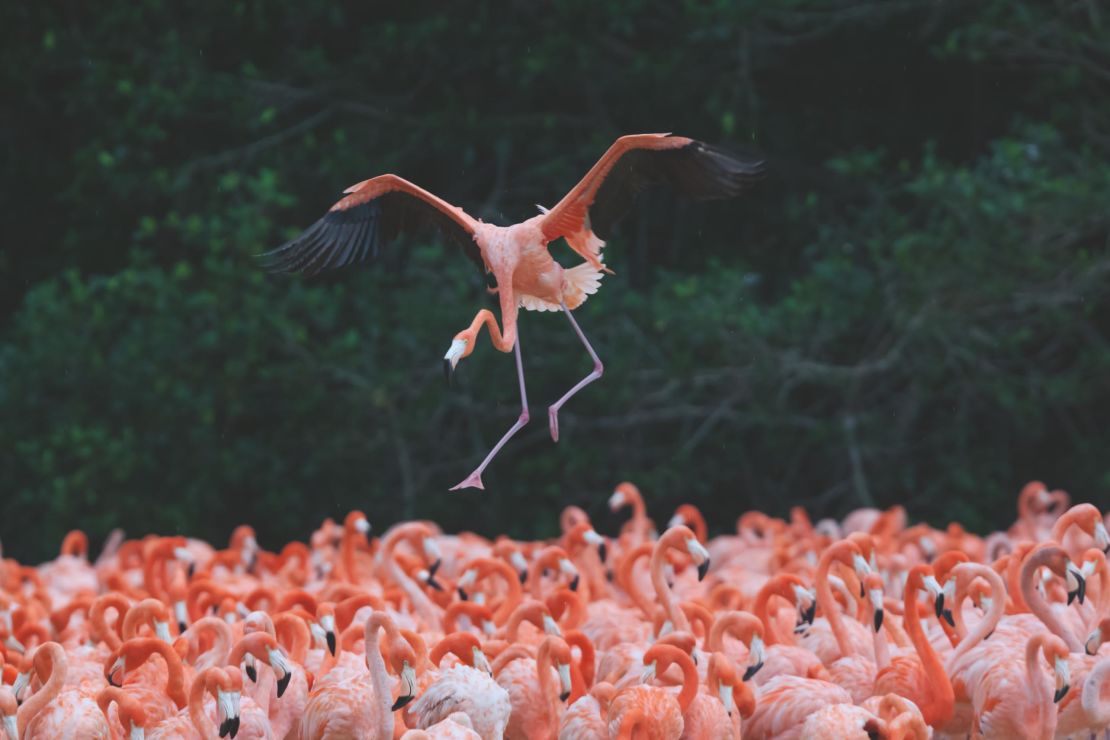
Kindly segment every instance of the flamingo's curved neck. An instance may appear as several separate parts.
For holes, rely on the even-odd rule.
[[[1052,691],[1049,683],[1038,666],[1038,658],[1042,648],[1043,640],[1036,636],[1028,641],[1025,651],[1025,691],[1029,706],[1036,707],[1041,726],[1041,731],[1038,737],[1053,738],[1057,713],[1052,701]],[[1047,727],[1045,723],[1051,723],[1053,727]],[[1046,712],[1045,707],[1050,708]]]
[[[206,691],[206,672],[199,672],[194,679],[188,698],[187,708],[189,717],[202,740],[219,740],[210,720],[205,712],[204,703],[204,695]]]
[[[692,659],[680,661],[684,678],[682,688],[677,698],[682,712],[684,715],[696,696],[698,691],[699,681],[699,675]]]
[[[989,567],[977,568],[975,572],[988,581],[991,589],[991,603],[987,614],[966,635],[958,644],[948,659],[947,666],[949,672],[954,671],[959,662],[965,654],[991,634],[998,624],[1005,610],[1005,587],[1001,576]],[[951,608],[954,615],[961,611],[961,603],[956,603]]]
[[[630,554],[626,563],[622,564],[621,571],[624,588],[630,599],[641,611],[646,619],[652,619],[654,616],[651,602],[640,589],[635,577],[635,563],[650,553],[650,548],[646,547],[638,553]]]
[[[550,651],[550,641],[544,640],[538,649],[535,661],[536,662],[537,678],[541,696],[547,707],[547,720],[553,729],[557,726],[559,715],[559,706],[560,702],[557,696],[559,690],[553,685],[551,676],[552,672],[556,667]]]
[[[1045,549],[1034,553],[1027,558],[1020,571],[1020,593],[1031,613],[1035,616],[1054,634],[1063,639],[1070,652],[1077,653],[1082,652],[1083,648],[1078,639],[1064,626],[1045,599],[1035,587],[1034,582],[1038,570],[1041,566],[1046,565],[1051,553],[1050,549]]]
[[[29,697],[17,710],[17,727],[21,737],[34,718],[42,709],[55,700],[64,686],[67,674],[68,667],[64,651],[58,643],[48,642],[39,647],[40,651],[45,650],[50,662],[50,675],[46,683],[36,692]]]
[[[763,626],[765,644],[768,646],[786,643],[777,631],[776,620],[772,619],[769,610],[772,597],[779,596],[795,603],[795,597],[790,582],[785,580],[778,580],[759,591],[753,608],[755,616],[759,619]]]
[[[827,550],[820,561],[815,579],[816,598],[819,608],[826,618],[837,642],[842,657],[852,653],[847,630],[835,603],[829,583],[829,572],[832,562],[838,559],[845,550],[834,545]]]
[[[501,576],[506,585],[506,595],[501,603],[495,611],[493,620],[496,625],[504,625],[523,599],[523,590],[517,575],[510,565],[502,561],[490,560],[486,567],[480,570],[479,577],[483,578],[495,573]]]
[[[670,539],[665,536],[655,543],[652,552],[650,566],[651,579],[659,602],[676,631],[690,632],[691,630],[689,622],[685,614],[677,605],[663,574],[663,567],[667,548],[673,546]]]
[[[916,650],[928,680],[929,702],[920,707],[926,723],[934,727],[941,726],[950,720],[954,710],[954,692],[949,678],[937,654],[923,630],[918,612],[917,594],[923,584],[920,574],[912,573],[906,584],[904,598],[904,620],[905,630]]]
[[[379,626],[386,626],[374,624],[369,626],[370,633],[364,645],[371,683],[375,698],[379,706],[379,713],[381,720],[376,729],[375,737],[379,740],[392,740],[394,733],[394,716],[391,705],[391,688],[389,679],[381,653],[379,637]]]
[[[416,611],[427,627],[436,630],[441,628],[441,618],[437,607],[430,599],[404,571],[394,557],[393,551],[405,533],[396,528],[385,535],[381,547],[383,561],[389,575],[405,593]]]

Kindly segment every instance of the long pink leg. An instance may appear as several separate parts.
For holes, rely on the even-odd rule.
[[[602,376],[604,368],[603,364],[580,328],[572,313],[563,302],[559,304],[569,320],[575,332],[585,347],[594,363],[594,370],[568,391],[557,401],[549,407],[549,423],[552,439],[557,442],[559,438],[558,413],[561,407],[572,397],[583,388]]]
[[[521,412],[516,422],[503,436],[477,468],[463,481],[449,490],[455,490],[471,487],[485,489],[480,476],[483,471],[512,436],[527,424],[529,420],[529,414],[519,340],[519,333],[513,346],[514,350],[519,384],[521,403]]]

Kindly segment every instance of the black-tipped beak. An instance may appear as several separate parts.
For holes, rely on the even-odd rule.
[[[178,622],[178,624],[179,634],[183,634],[187,629],[187,626],[185,622]]]
[[[118,688],[122,688],[122,682],[117,682],[116,673],[114,672],[109,674],[108,679],[108,683],[112,686]]]
[[[806,624],[812,625],[815,618],[816,606],[816,601],[813,601],[806,609],[801,612],[801,621]]]
[[[526,570],[520,570],[518,576],[519,574],[519,582],[523,585],[527,579],[528,573]]]
[[[219,734],[220,738],[229,736],[234,739],[238,732],[240,724],[240,718],[238,717],[224,719],[219,728]]]
[[[336,656],[336,634],[332,631],[328,631],[325,637],[327,646],[329,651],[332,656]]]
[[[414,695],[400,695],[392,705],[391,711],[396,711],[405,707],[414,699]]]
[[[428,570],[429,575],[429,579],[434,578],[442,564],[442,559],[438,559],[432,563]]]
[[[561,702],[566,702],[569,697],[570,693],[569,691],[565,691],[559,695],[559,698]]]
[[[187,566],[187,578],[191,580],[195,573],[195,567],[196,567],[194,562],[190,562]]]
[[[702,581],[705,577],[709,569],[710,565],[710,561],[707,557],[707,559],[697,566],[698,582]]]
[[[881,609],[875,611],[874,616],[874,629],[877,634],[882,626],[884,615],[884,611]]]
[[[437,591],[444,591],[443,587],[430,573],[426,580],[426,584],[431,588]]]
[[[466,591],[461,587],[457,587],[457,592],[458,596],[461,601],[467,601],[469,597]]]
[[[763,661],[753,665],[749,665],[746,669],[743,675],[742,680],[746,682],[750,680],[763,666]]]
[[[867,590],[863,586],[863,581],[859,581],[859,596],[861,599],[867,596]]]
[[[280,698],[289,686],[291,680],[292,674],[291,672],[286,672],[284,676],[277,681],[277,697]]]
[[[601,563],[605,563],[607,559],[607,554],[608,552],[607,545],[603,540],[598,546],[598,552]]]
[[[944,610],[944,593],[942,592],[935,598],[934,603],[934,608],[935,614],[938,619],[942,618]]]
[[[245,672],[248,678],[253,682],[257,683],[257,668],[253,665],[246,665]]]
[[[569,585],[570,590],[577,592],[580,580],[580,576],[576,574],[571,581]]]
[[[1069,691],[1069,685],[1065,684],[1055,691],[1053,702],[1055,703],[1059,703]]]
[[[955,627],[954,618],[952,613],[950,609],[945,609],[942,615],[944,619],[951,627]]]
[[[1067,604],[1070,605],[1074,600],[1078,600],[1079,604],[1084,604],[1086,593],[1086,581],[1084,577],[1078,573],[1071,573],[1077,582],[1077,586],[1075,590],[1068,592],[1067,599]]]

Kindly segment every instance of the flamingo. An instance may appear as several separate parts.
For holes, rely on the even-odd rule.
[[[629,716],[635,717],[640,716],[649,720],[635,737],[653,740],[677,740],[681,737],[684,727],[683,713],[689,708],[697,689],[696,682],[692,685],[686,680],[681,693],[677,697],[666,689],[645,685],[634,686],[621,691],[610,704],[608,721],[610,736],[620,733]],[[644,654],[643,661],[649,668],[644,675],[645,683],[662,670],[681,659],[677,655],[683,651],[668,645],[655,645]]]
[[[106,686],[98,693],[96,699],[98,705],[106,718],[110,719],[110,705],[114,702],[117,706],[117,715],[126,735],[133,740],[143,740],[147,726],[146,714],[141,704],[120,687]]]
[[[506,730],[506,737],[524,739],[556,737],[562,704],[569,697],[571,689],[570,666],[572,659],[569,646],[561,637],[549,635],[539,644],[534,661],[526,658],[509,662],[496,677],[497,683],[509,694],[512,710]],[[554,668],[560,686],[557,691],[551,676]]]
[[[32,694],[18,710],[16,718],[20,738],[27,740],[45,740],[65,736],[85,738],[92,740],[108,740],[111,736],[107,720],[97,705],[95,696],[91,691],[79,688],[66,688],[67,661],[64,649],[57,642],[46,642],[36,649],[33,660],[34,671],[43,683],[40,689]]]
[[[530,420],[517,329],[518,310],[563,311],[593,362],[593,370],[548,408],[549,428],[554,441],[559,439],[558,412],[571,397],[603,374],[603,364],[571,313],[598,289],[606,269],[600,253],[613,225],[641,189],[662,182],[686,194],[703,199],[734,197],[744,191],[763,170],[761,158],[735,156],[696,140],[664,133],[621,136],[570,192],[552,208],[509,228],[487,224],[395,174],[386,174],[352,185],[328,213],[295,239],[263,255],[269,269],[309,275],[377,256],[381,249],[398,232],[407,214],[440,226],[478,268],[495,276],[501,311],[501,328],[491,310],[480,309],[468,328],[456,334],[443,360],[449,381],[459,361],[473,352],[480,329],[487,324],[494,348],[515,354],[521,402],[521,414],[477,468],[451,490],[470,487],[483,489],[481,475],[506,442]],[[566,270],[551,257],[546,245],[561,237],[585,262]]]
[[[417,726],[426,729],[459,711],[465,713],[471,720],[474,728],[484,740],[502,739],[512,708],[508,692],[492,679],[490,667],[476,636],[470,633],[457,632],[444,638],[432,651],[428,658],[431,663],[438,666],[440,660],[449,651],[462,658],[463,663],[444,670],[411,706],[411,714],[415,716]]]
[[[388,616],[377,612],[365,625],[365,652],[369,674],[321,688],[313,687],[300,722],[300,736],[306,740],[338,740],[351,737],[368,738],[375,740],[392,740],[394,733],[394,710],[400,707],[392,702],[392,691],[379,644],[379,631],[391,621]]]
[[[874,693],[881,695],[889,693],[897,694],[915,702],[920,709],[926,723],[935,728],[940,728],[952,719],[954,704],[954,691],[949,678],[940,659],[924,632],[918,613],[918,594],[924,585],[924,578],[933,572],[930,565],[921,564],[911,567],[904,590],[904,627],[916,650],[915,656],[899,655],[894,657],[889,665],[880,670],[874,680]]]
[[[1023,656],[1013,651],[996,656],[994,664],[988,667],[972,690],[972,697],[977,716],[978,734],[985,738],[1035,738],[1039,740],[1048,740],[1054,737],[1057,723],[1057,704],[1069,692],[1068,647],[1061,638],[1046,632],[1041,632],[1028,639]],[[1043,655],[1055,674],[1055,690],[1038,662],[1038,656]]]

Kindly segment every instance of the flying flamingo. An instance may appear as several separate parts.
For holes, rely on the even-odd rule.
[[[352,185],[328,213],[295,239],[263,255],[271,270],[309,275],[378,256],[380,249],[400,232],[407,219],[438,225],[480,269],[496,278],[502,320],[500,328],[491,310],[480,309],[468,328],[456,334],[443,360],[449,381],[459,361],[473,352],[480,329],[487,325],[494,348],[515,354],[521,402],[520,416],[476,469],[452,490],[470,487],[483,488],[481,474],[507,441],[530,420],[517,329],[518,310],[563,311],[593,362],[593,370],[548,408],[551,437],[558,442],[558,411],[573,395],[602,375],[603,364],[570,312],[597,291],[605,268],[600,253],[615,221],[630,207],[635,194],[649,186],[664,183],[689,196],[704,199],[735,197],[745,190],[760,174],[763,160],[751,157],[739,158],[693,139],[665,134],[643,134],[620,137],[560,203],[525,221],[505,228],[485,223],[397,175],[386,174]],[[548,252],[547,244],[562,237],[585,262],[569,269],[562,268]]]

